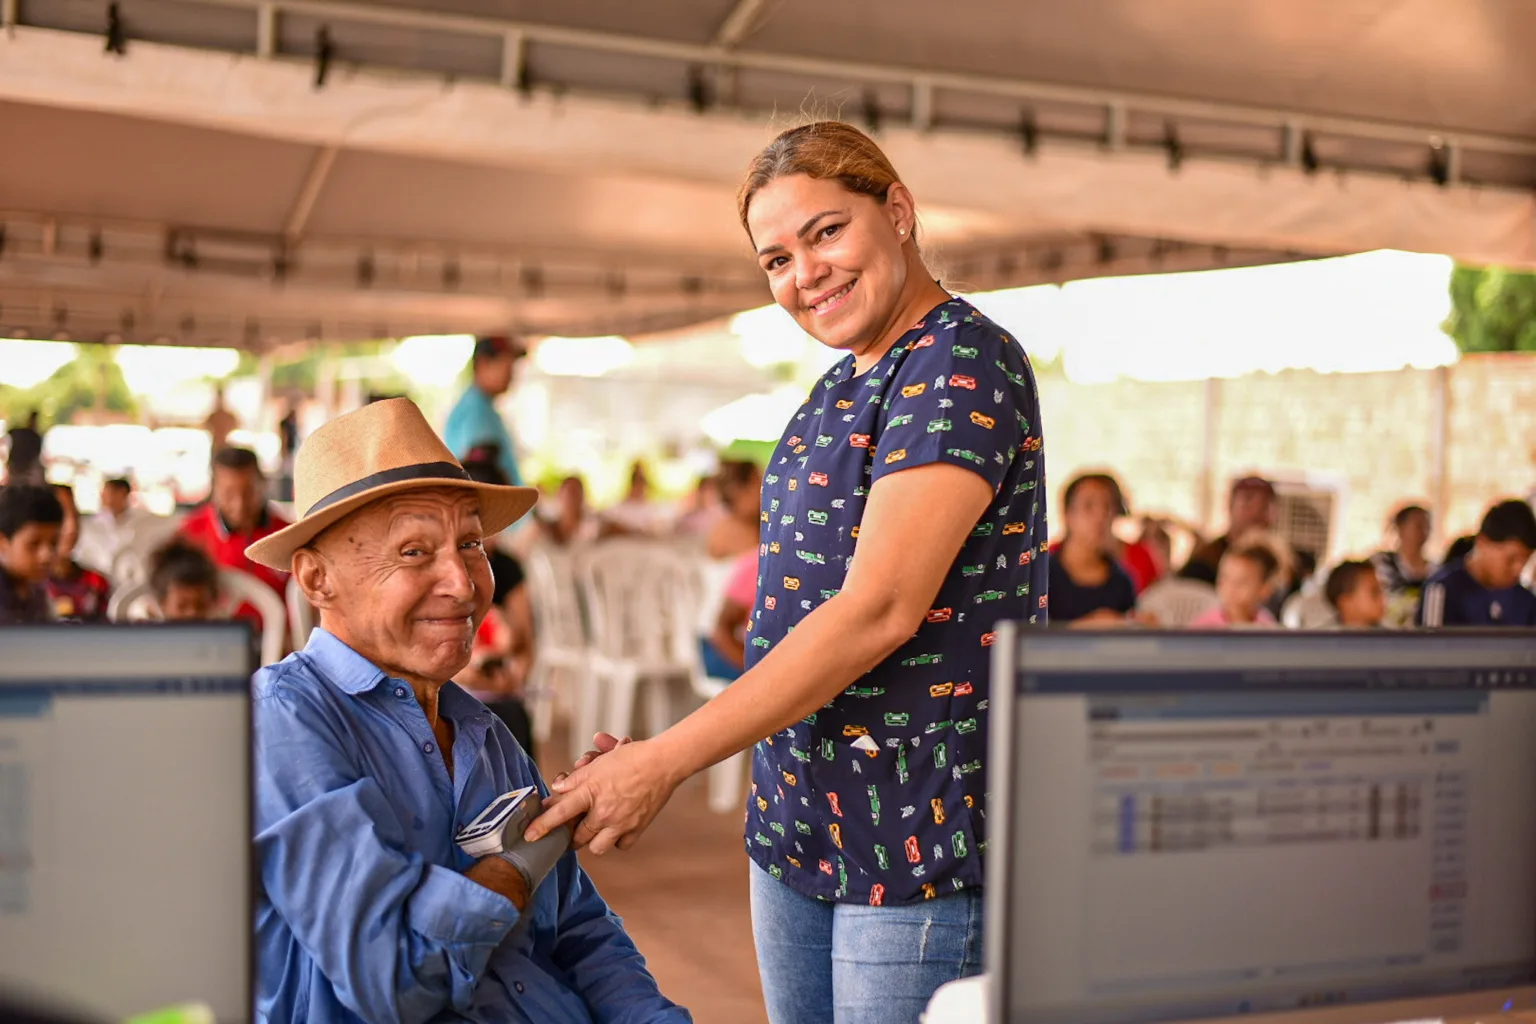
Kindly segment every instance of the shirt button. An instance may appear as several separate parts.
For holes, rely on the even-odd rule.
[[[428,754],[432,754],[435,750],[434,744],[430,742],[423,743],[423,751]]]
[[[397,686],[394,691],[394,695],[398,698],[404,698],[407,694],[408,691],[403,687]]]
[[[525,986],[520,982],[514,982],[514,988],[517,993],[521,995],[525,992]]]

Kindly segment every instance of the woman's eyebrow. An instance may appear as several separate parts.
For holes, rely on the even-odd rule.
[[[848,211],[832,209],[818,213],[805,222],[795,234],[797,238],[803,238],[822,218],[833,215],[845,213]],[[775,244],[759,249],[757,255],[762,256],[771,252],[784,250],[784,246],[780,244]]]

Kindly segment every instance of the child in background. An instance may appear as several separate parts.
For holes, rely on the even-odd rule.
[[[184,541],[176,540],[157,551],[153,557],[150,575],[150,585],[164,621],[199,621],[217,618],[215,610],[219,600],[218,568],[201,548]]]
[[[1536,513],[1525,501],[1509,500],[1494,505],[1485,516],[1470,549],[1461,558],[1449,561],[1426,581],[1421,597],[1417,624],[1426,627],[1458,626],[1477,627],[1536,627],[1536,594],[1520,585],[1523,568],[1536,551]]]
[[[64,515],[63,507],[51,488],[45,486],[13,485],[0,488],[0,625],[22,624],[51,621],[52,614],[45,585],[56,559]]]
[[[1260,541],[1249,541],[1230,548],[1222,555],[1218,567],[1216,586],[1218,605],[1195,619],[1190,625],[1195,628],[1250,627],[1273,628],[1278,626],[1277,620],[1265,606],[1273,595],[1280,569],[1280,560],[1270,547]]]
[[[1325,597],[1336,612],[1339,626],[1346,628],[1376,628],[1382,625],[1387,609],[1386,594],[1376,567],[1369,561],[1346,561],[1337,566],[1330,574],[1325,585]]]
[[[72,557],[80,536],[81,521],[75,501],[72,486],[65,484],[54,484],[53,490],[65,513],[55,559],[50,576],[45,586],[55,619],[82,622],[105,622],[112,588],[105,576],[82,567]]]

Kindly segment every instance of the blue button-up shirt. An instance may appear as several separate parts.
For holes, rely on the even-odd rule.
[[[449,776],[426,717],[408,685],[387,675],[325,630],[316,630],[305,649],[256,674],[254,700],[257,847],[261,885],[257,901],[258,1019],[271,1022],[526,1022],[540,1024],[689,1022],[689,1014],[662,997],[637,950],[571,852],[537,890],[527,912],[464,876],[473,861],[453,843],[453,836],[502,792],[542,782],[533,764],[495,715],[451,681],[440,690],[439,712],[454,725],[453,776]]]

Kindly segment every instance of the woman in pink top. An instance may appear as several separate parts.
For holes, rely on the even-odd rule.
[[[743,671],[745,652],[745,630],[756,593],[758,553],[755,548],[742,553],[733,563],[723,591],[723,598],[711,634],[702,638],[704,666],[708,677],[734,681]]]
[[[1251,628],[1273,628],[1279,625],[1265,606],[1272,595],[1279,574],[1280,562],[1274,551],[1263,543],[1249,542],[1229,548],[1220,559],[1216,584],[1218,604],[1209,611],[1193,620],[1191,626],[1197,628],[1244,627]]]
[[[727,515],[716,523],[707,539],[706,548],[709,556],[716,560],[731,559],[730,567],[724,577],[718,606],[713,611],[707,610],[700,640],[705,671],[711,679],[733,680],[740,676],[744,667],[746,625],[755,599],[759,546],[761,467],[751,461],[729,461],[721,464],[718,479]]]

